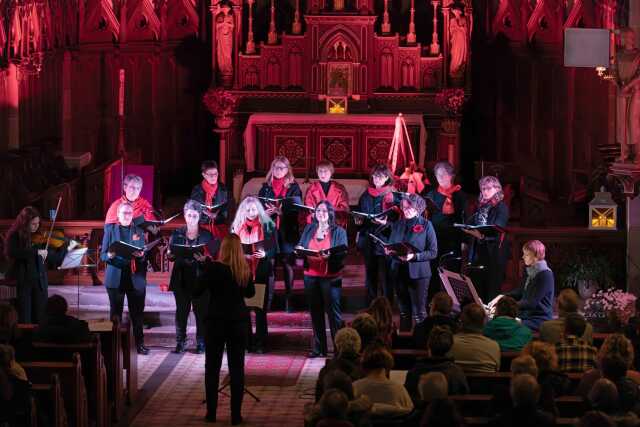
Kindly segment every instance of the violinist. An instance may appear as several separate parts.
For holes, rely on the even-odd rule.
[[[332,161],[324,160],[317,164],[316,169],[319,180],[312,183],[307,189],[304,202],[306,206],[314,207],[321,201],[327,200],[334,206],[336,213],[336,223],[340,226],[346,229],[348,220],[349,204],[348,194],[344,185],[332,179],[335,170]],[[309,213],[307,217],[307,223],[313,222],[313,214]]]
[[[48,296],[47,266],[59,264],[68,250],[72,249],[77,244],[74,240],[62,246],[57,250],[47,245],[45,234],[38,231],[40,227],[40,214],[34,207],[28,206],[22,209],[7,233],[5,243],[5,255],[13,261],[10,273],[17,280],[17,293],[19,316],[19,323],[38,323],[42,317]]]
[[[302,203],[302,195],[301,190],[295,179],[288,159],[283,156],[276,156],[271,164],[270,170],[258,194],[259,198],[282,199],[278,202],[264,201],[263,204],[267,213],[276,224],[278,243],[278,253],[275,261],[283,264],[286,299],[285,304],[287,312],[291,311],[290,299],[293,286],[295,257],[293,253],[293,249],[299,239],[298,209],[292,203]]]
[[[186,226],[174,230],[169,243],[174,244],[192,246],[205,244],[204,253],[194,253],[192,258],[177,257],[168,252],[170,260],[175,261],[171,272],[170,287],[174,294],[176,305],[175,321],[176,327],[176,346],[174,353],[180,354],[185,352],[186,346],[188,317],[192,306],[196,322],[196,354],[203,354],[205,350],[205,344],[204,323],[207,295],[196,298],[193,294],[196,283],[203,270],[203,264],[208,257],[215,257],[219,241],[213,237],[209,231],[199,228],[199,224],[201,208],[199,202],[190,200],[185,203],[183,210]]]
[[[203,207],[200,217],[200,221],[201,227],[209,231],[215,237],[220,240],[228,233],[228,217],[230,197],[229,192],[223,183],[219,182],[219,172],[217,162],[210,160],[201,163],[201,174],[203,178],[202,182],[193,188],[190,198],[202,204],[210,206],[222,205],[217,210],[213,210]]]
[[[387,260],[381,247],[370,238],[369,233],[375,233],[386,225],[391,216],[385,216],[365,220],[355,217],[354,221],[358,227],[358,233],[356,241],[359,251],[363,254],[365,267],[365,284],[367,291],[367,300],[369,305],[378,295],[378,290],[393,303],[394,292],[392,284],[387,282]],[[369,214],[378,214],[394,206],[392,180],[392,173],[386,165],[380,164],[373,167],[370,174],[370,184],[368,188],[359,199],[358,211]]]
[[[118,224],[118,207],[123,203],[129,203],[133,209],[133,223],[140,225],[146,220],[158,220],[151,203],[144,198],[140,196],[143,185],[143,178],[134,174],[127,174],[123,180],[123,195],[112,203],[108,210],[106,215],[105,224]],[[159,232],[156,225],[151,225],[146,230],[155,235]]]
[[[110,318],[116,316],[122,319],[124,300],[126,294],[129,310],[129,317],[133,326],[134,337],[138,354],[144,355],[149,354],[149,349],[144,345],[143,324],[143,317],[146,293],[146,282],[147,260],[143,250],[145,243],[143,229],[133,223],[134,208],[128,201],[118,204],[117,211],[118,223],[113,224],[107,223],[104,227],[104,235],[101,248],[101,260],[107,263],[104,281],[110,304]],[[140,248],[140,250],[133,253],[133,257],[130,262],[120,262],[116,257],[116,253],[109,251],[110,246],[118,240]]]

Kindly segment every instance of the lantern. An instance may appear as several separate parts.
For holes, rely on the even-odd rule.
[[[589,204],[589,229],[596,230],[617,230],[617,204],[612,200],[611,193],[604,191],[604,187],[602,187],[600,192],[596,192],[594,197]]]

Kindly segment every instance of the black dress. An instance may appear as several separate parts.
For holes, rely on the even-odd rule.
[[[212,419],[216,417],[220,371],[224,350],[226,345],[230,378],[231,400],[231,414],[232,422],[240,420],[244,386],[244,361],[247,342],[247,329],[250,321],[249,312],[243,298],[251,298],[255,293],[255,288],[252,280],[244,287],[239,286],[234,279],[231,270],[227,265],[217,262],[207,262],[199,279],[193,295],[197,297],[209,290],[209,297],[207,306],[205,379],[207,407],[207,418]]]

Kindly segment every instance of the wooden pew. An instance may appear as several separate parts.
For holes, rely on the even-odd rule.
[[[88,427],[89,425],[87,396],[85,382],[82,372],[82,365],[80,355],[76,352],[72,357],[70,362],[54,362],[50,361],[46,362],[41,361],[37,362],[21,362],[22,367],[24,368],[30,381],[37,383],[46,383],[51,380],[51,374],[58,374],[63,394],[65,408],[68,418],[69,426],[74,427]]]
[[[127,403],[130,405],[136,400],[138,392],[138,356],[133,335],[131,322],[122,324],[120,329],[121,333],[123,358],[123,366],[126,372],[126,391]]]
[[[495,373],[478,373],[466,374],[467,381],[469,385],[471,393],[476,393],[480,394],[491,393],[497,387],[509,387],[512,376],[510,372],[497,372]],[[572,385],[572,392],[576,391],[578,385],[582,378],[583,374],[581,373],[569,373],[567,375],[571,381]]]
[[[51,383],[34,383],[31,388],[33,394],[36,399],[38,412],[43,413],[43,416],[37,418],[41,419],[46,418],[50,426],[57,427],[66,427],[68,424],[67,415],[65,410],[63,394],[59,376],[56,374],[51,374]]]
[[[107,373],[102,352],[101,342],[98,335],[93,334],[92,341],[87,343],[71,344],[60,344],[41,342],[34,342],[32,343],[37,359],[61,361],[68,360],[74,354],[78,353],[82,361],[83,374],[86,385],[89,413],[89,418],[94,421],[97,427],[106,427],[110,426],[110,416],[107,386]]]
[[[580,417],[589,409],[581,396],[562,396],[554,399],[556,406],[558,409],[558,414],[562,417]]]
[[[488,425],[491,419],[487,417],[464,417],[465,424],[468,426],[473,426]],[[555,426],[574,426],[578,419],[576,418],[568,418],[556,417],[555,422]]]
[[[449,397],[456,405],[463,416],[485,416],[490,415],[489,411],[491,408],[491,403],[494,396],[490,394],[468,394],[464,395],[451,395]]]
[[[399,349],[392,349],[392,355],[394,359],[394,370],[408,370],[412,369],[415,365],[417,360],[428,356],[427,350]]]

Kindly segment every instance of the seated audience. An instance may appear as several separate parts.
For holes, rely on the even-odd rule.
[[[589,411],[582,416],[576,425],[576,427],[616,427],[616,423],[607,415],[600,411]]]
[[[406,389],[402,385],[392,382],[388,377],[388,373],[393,366],[393,358],[389,351],[382,345],[373,345],[364,351],[362,359],[362,366],[366,374],[365,378],[355,381],[353,384],[354,392],[356,397],[364,395],[368,397],[373,404],[372,415],[378,417],[396,416],[409,414],[413,409],[413,403]]]
[[[464,418],[462,416],[459,412],[454,402],[449,399],[436,399],[428,405],[420,424],[421,427],[461,427],[465,426]]]
[[[596,349],[578,338],[582,336],[586,327],[586,322],[582,316],[576,313],[572,313],[567,316],[565,320],[564,338],[561,343],[556,344],[556,351],[558,358],[558,366],[560,371],[565,372],[574,372],[578,373],[587,371],[596,365]]]
[[[474,302],[464,307],[461,317],[461,332],[454,335],[454,340],[452,348],[449,354],[454,359],[455,363],[461,367],[465,373],[495,372],[500,370],[501,353],[498,343],[482,334],[486,316],[484,308]]]
[[[640,384],[640,373],[632,369],[634,358],[634,350],[630,340],[621,334],[612,334],[607,337],[598,351],[597,358],[597,368],[589,371],[584,374],[578,387],[578,394],[585,397],[593,385],[597,380],[603,377],[615,382],[621,378],[626,377],[632,380],[637,384]]]
[[[17,312],[13,306],[3,302],[0,306],[0,343],[5,344],[13,345],[17,334],[17,329],[18,317]]]
[[[370,314],[366,313],[360,313],[355,317],[351,323],[351,327],[357,331],[360,337],[361,341],[361,348],[364,350],[371,344],[378,341],[378,326],[374,318]]]
[[[413,335],[414,345],[416,349],[421,349],[425,348],[430,332],[434,326],[438,326],[445,325],[449,327],[454,334],[457,330],[457,321],[452,316],[452,312],[453,302],[450,296],[446,292],[442,291],[435,294],[430,304],[429,316],[424,321],[417,323],[414,327]]]
[[[425,374],[432,372],[441,372],[446,377],[448,384],[448,390],[449,394],[465,394],[469,393],[469,387],[464,373],[460,367],[454,363],[453,358],[447,356],[453,344],[453,335],[450,329],[446,326],[437,326],[433,328],[429,337],[427,350],[429,354],[428,358],[419,359],[414,367],[408,371],[405,381],[405,387],[415,403],[419,400],[418,385],[421,377]]]
[[[596,380],[587,396],[587,401],[593,410],[601,411],[612,416],[618,412],[618,391],[615,384],[611,381],[604,378]]]
[[[325,374],[323,388],[324,390],[337,389],[342,391],[347,397],[349,401],[347,412],[347,419],[356,427],[369,427],[370,421],[372,403],[366,396],[354,397],[353,385],[350,376],[339,370],[334,370]],[[315,426],[321,416],[320,403],[305,405],[304,412],[305,421],[304,422],[305,427]]]
[[[558,370],[558,361],[555,346],[541,341],[532,341],[522,350],[522,355],[526,355],[531,356],[535,360],[538,371],[538,382],[542,389],[543,399],[548,399],[552,400],[556,397],[568,394],[571,389],[571,381],[567,375]]]
[[[491,403],[491,413],[501,413],[512,407],[512,403],[510,393],[510,387],[502,384],[498,384],[491,387],[491,393],[494,395]],[[530,355],[522,355],[512,359],[510,367],[512,378],[523,374],[527,374],[537,378],[538,376],[538,369],[535,360]],[[541,407],[551,413],[556,414],[555,405],[554,407],[552,399],[550,407],[542,394],[542,398]]]
[[[68,306],[66,300],[61,295],[53,295],[47,299],[44,317],[34,332],[33,341],[47,342],[61,344],[70,344],[88,341],[90,333],[87,322],[67,315]]]
[[[0,344],[0,425],[17,426],[29,425],[31,420],[30,387],[25,371],[15,360],[14,348],[9,345]]]
[[[502,413],[491,422],[489,425],[509,427],[515,426],[524,427],[530,426],[537,427],[554,426],[555,422],[553,415],[547,412],[538,409],[538,402],[540,398],[541,388],[535,378],[528,374],[523,374],[514,377],[511,382],[510,391],[511,400],[513,405],[511,409]]]
[[[626,336],[631,342],[635,351],[634,368],[636,370],[640,370],[640,298],[636,298],[635,303],[635,315],[629,319],[628,323],[625,328],[624,332]]]
[[[447,399],[449,392],[447,382],[447,378],[440,372],[431,372],[420,376],[418,387],[418,398],[414,400],[414,410],[406,420],[406,425],[418,425],[422,419],[427,408],[434,401],[442,399]]]
[[[565,288],[559,293],[556,304],[559,318],[545,321],[541,326],[539,331],[540,339],[555,345],[561,341],[564,333],[565,318],[569,314],[578,312],[580,300],[578,295],[573,289]],[[591,346],[593,343],[593,327],[587,321],[584,334],[580,338]]]
[[[391,306],[389,300],[383,296],[379,296],[374,299],[367,310],[367,313],[371,315],[376,322],[378,330],[378,337],[387,347],[391,348],[393,339],[396,334],[396,326],[393,321],[393,315]]]
[[[524,346],[532,339],[532,333],[530,329],[519,322],[516,318],[518,311],[518,304],[514,299],[508,296],[503,296],[496,305],[496,310],[495,317],[486,324],[483,331],[484,335],[494,340],[499,344],[501,351],[521,351]]]
[[[520,355],[512,360],[510,368],[512,375],[515,376],[522,374],[527,374],[531,375],[537,379],[539,373],[537,365],[535,360],[532,356],[528,355]]]
[[[353,427],[353,424],[347,420],[348,402],[348,398],[343,391],[336,389],[328,389],[323,395],[320,401],[320,418],[315,425],[317,427]]]
[[[337,331],[335,338],[335,347],[336,355],[333,359],[327,360],[325,366],[320,370],[316,384],[316,402],[318,402],[324,391],[323,381],[326,374],[334,370],[339,370],[350,376],[353,381],[363,377],[363,373],[360,364],[360,358],[361,342],[360,337],[355,329],[349,327],[345,327]]]

